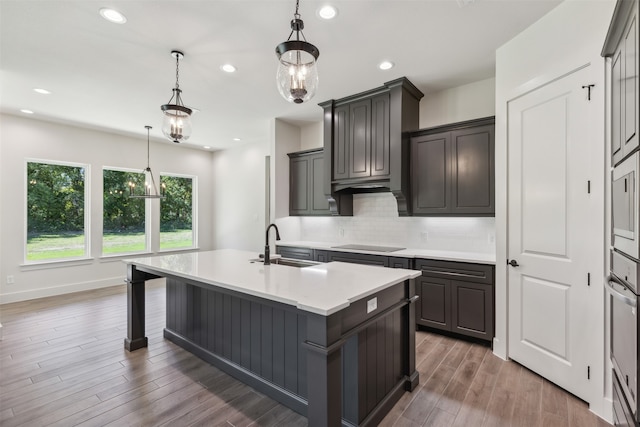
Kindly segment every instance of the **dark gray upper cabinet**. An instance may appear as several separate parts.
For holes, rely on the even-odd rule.
[[[411,206],[409,199],[409,149],[408,132],[417,130],[419,126],[419,102],[423,95],[406,77],[385,83],[382,87],[337,100],[332,100],[319,104],[324,110],[324,144],[325,156],[333,161],[325,163],[325,193],[329,199],[331,212],[337,215],[351,214],[352,193],[391,191],[397,199],[399,215],[411,215]]]
[[[614,12],[602,52],[603,56],[611,58],[611,103],[611,116],[612,164],[616,165],[633,152],[639,147],[638,129],[639,125],[639,88],[638,84],[639,58],[638,53],[639,31],[637,20],[639,14],[638,0],[618,0]]]
[[[412,209],[414,215],[495,215],[495,181],[494,158],[495,145],[494,130],[494,117],[482,119],[422,130],[412,134],[411,143]]]
[[[322,148],[293,153],[289,153],[290,163],[290,181],[289,204],[289,212],[291,216],[330,215],[329,208],[329,203],[324,193],[324,157]]]
[[[334,143],[333,148],[333,179],[345,179],[349,178],[349,150],[350,148],[348,143],[349,139],[350,125],[350,105],[344,105],[335,108],[333,116],[333,139]],[[329,176],[327,179],[331,179]]]

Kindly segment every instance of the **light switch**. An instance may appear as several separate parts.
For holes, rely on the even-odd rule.
[[[367,301],[367,314],[368,314],[377,309],[377,297],[375,297],[370,300]]]

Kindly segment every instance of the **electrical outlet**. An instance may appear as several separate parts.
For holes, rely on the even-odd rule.
[[[488,242],[491,244],[495,243],[495,235],[493,233],[489,233],[488,238]]]
[[[377,309],[377,297],[375,297],[370,300],[367,301],[367,314],[368,314]]]
[[[344,237],[344,228],[339,228],[339,235],[340,237]]]
[[[8,275],[6,279],[6,283],[9,284],[13,284],[15,283],[15,279],[13,275]]]
[[[428,240],[428,233],[426,232],[422,232],[420,233],[421,241],[423,242],[427,242]]]

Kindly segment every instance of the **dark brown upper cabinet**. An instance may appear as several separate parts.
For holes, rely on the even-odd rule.
[[[408,132],[417,130],[419,126],[419,102],[423,95],[406,77],[385,83],[382,87],[337,100],[332,100],[319,104],[324,110],[324,150],[327,161],[325,165],[325,190],[332,214],[343,215],[352,213],[352,193],[391,191],[397,199],[399,215],[411,215],[409,167],[409,147]]]
[[[414,215],[451,216],[492,216],[495,212],[495,181],[494,158],[495,145],[494,130],[494,118],[492,117],[423,130],[413,133],[411,140],[412,210]]]
[[[288,154],[290,160],[289,215],[295,216],[330,215],[329,207],[329,203],[324,193],[324,155],[322,149],[314,149]]]
[[[616,5],[602,52],[603,56],[611,58],[611,117],[612,165],[616,165],[633,152],[639,147],[638,129],[639,125],[639,92],[638,79],[639,63],[638,48],[639,36],[638,19],[639,11],[638,0],[619,0]]]

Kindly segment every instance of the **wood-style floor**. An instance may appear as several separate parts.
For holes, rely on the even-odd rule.
[[[123,341],[126,331],[125,287],[121,286],[0,306],[0,317],[4,338],[0,343],[0,425],[5,426],[157,426],[161,425],[182,426],[306,426],[305,418],[257,392],[162,338],[164,324],[165,298],[162,280],[147,286],[147,333],[150,347],[130,353],[124,350]],[[380,425],[387,426],[570,426],[583,427],[608,425],[588,410],[586,404],[521,366],[495,357],[488,347],[425,332],[417,332],[417,366],[420,373],[420,385],[411,393],[406,393]]]

